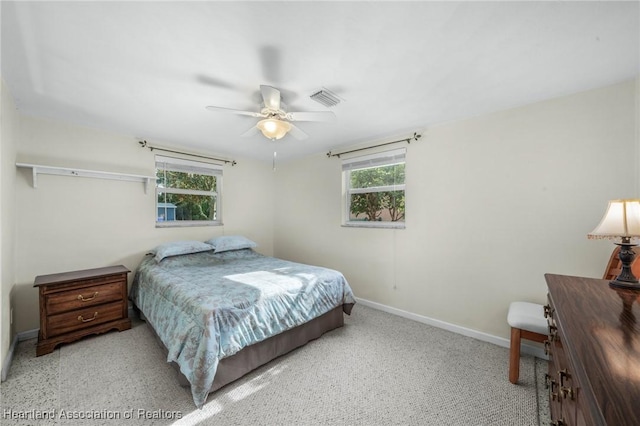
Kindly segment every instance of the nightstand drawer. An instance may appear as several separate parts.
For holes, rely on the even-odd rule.
[[[93,307],[50,316],[46,318],[48,332],[50,337],[56,336],[103,323],[123,318],[123,306],[121,302],[116,302],[108,304]]]
[[[120,300],[122,299],[122,286],[121,282],[112,282],[112,283],[89,287],[80,288],[52,294],[46,295],[46,308],[49,315],[57,314],[69,311]]]

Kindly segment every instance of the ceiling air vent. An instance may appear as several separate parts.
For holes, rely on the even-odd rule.
[[[336,95],[325,88],[323,88],[309,96],[311,99],[327,107],[331,107],[335,106],[341,102],[341,99]]]

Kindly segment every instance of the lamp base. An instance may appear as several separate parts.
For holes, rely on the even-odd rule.
[[[635,253],[633,249],[636,244],[631,244],[629,237],[623,237],[622,242],[620,243],[615,243],[620,247],[619,256],[622,266],[621,272],[614,280],[610,281],[610,286],[618,288],[633,289],[640,289],[640,284],[638,280],[634,275],[631,269],[631,266],[635,258]]]
[[[609,282],[609,286],[613,288],[627,289],[640,291],[640,283],[636,281],[635,283],[633,282],[618,281],[617,279]]]

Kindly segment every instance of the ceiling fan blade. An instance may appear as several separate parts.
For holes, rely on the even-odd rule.
[[[274,83],[280,83],[281,79],[281,63],[282,63],[280,51],[278,47],[271,45],[260,46],[258,51],[262,68],[263,78],[267,81]]]
[[[262,85],[260,87],[261,92],[264,102],[265,107],[275,110],[280,110],[281,95],[279,90],[270,86]]]
[[[259,129],[255,126],[254,126],[248,130],[240,135],[242,137],[250,137],[255,135],[259,133]]]
[[[308,138],[308,135],[293,124],[289,123],[291,127],[291,128],[288,133],[292,135],[295,138],[299,140],[303,140]]]
[[[218,88],[234,90],[238,90],[238,87],[227,82],[221,79],[207,75],[200,74],[195,77],[199,83]]]
[[[258,112],[257,112],[238,110],[229,108],[213,106],[207,106],[206,109],[210,111],[219,112],[217,111],[231,113],[242,115],[245,115],[254,117],[258,117],[263,118],[267,116]]]
[[[285,115],[287,119],[293,121],[307,121],[328,122],[335,121],[336,117],[332,111],[321,111],[317,112],[289,112]]]

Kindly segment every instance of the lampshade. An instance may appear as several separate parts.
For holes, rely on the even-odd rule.
[[[257,124],[257,128],[260,129],[263,135],[268,138],[274,140],[280,139],[286,135],[291,128],[291,126],[288,122],[280,120],[273,118],[269,118],[261,120]]]
[[[635,238],[640,237],[640,199],[622,199],[609,201],[607,211],[599,224],[592,232],[588,234],[588,238],[593,239],[598,239],[603,238],[612,239],[624,237],[629,238]]]

